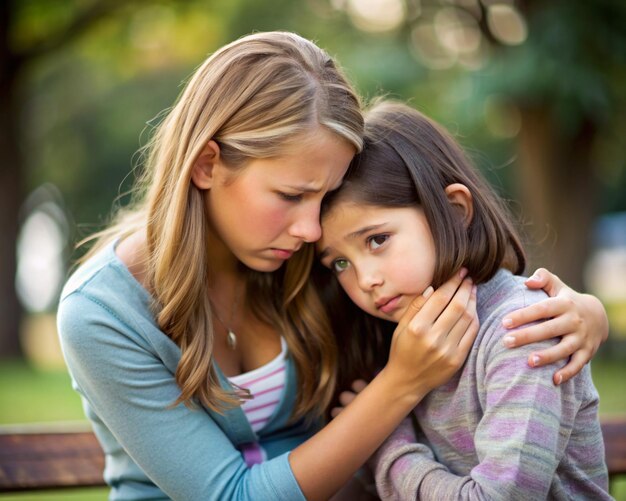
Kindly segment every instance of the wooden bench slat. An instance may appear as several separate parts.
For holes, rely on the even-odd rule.
[[[610,476],[622,475],[626,474],[626,418],[606,418],[601,421],[603,437],[605,446],[605,453],[608,470]]]
[[[80,487],[103,486],[104,454],[93,432],[81,432],[79,433],[36,433],[0,435],[0,491],[29,490],[80,486]]]
[[[0,430],[0,492],[63,488],[104,486],[103,474],[104,466],[104,456],[98,441],[92,431],[57,432],[7,431]],[[626,416],[615,418],[603,418],[601,422],[606,454],[606,460],[611,481],[620,475],[626,475]]]

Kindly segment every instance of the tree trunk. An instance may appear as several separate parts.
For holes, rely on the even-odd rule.
[[[590,121],[585,121],[575,135],[567,136],[555,122],[548,108],[522,108],[522,125],[519,137],[519,163],[517,171],[519,178],[519,199],[522,204],[524,227],[528,242],[529,265],[526,271],[531,272],[540,265],[546,267],[558,275],[569,285],[578,290],[583,290],[583,270],[591,245],[591,230],[596,211],[596,198],[597,188],[591,163],[591,152],[596,129]]]
[[[17,104],[17,84],[18,62],[10,53],[8,30],[9,24],[10,2],[3,3],[0,12],[0,237],[0,358],[14,357],[21,355],[19,340],[19,328],[22,310],[15,291],[16,259],[16,246],[18,231],[18,215],[23,193],[22,178],[23,166],[19,148],[19,108]]]

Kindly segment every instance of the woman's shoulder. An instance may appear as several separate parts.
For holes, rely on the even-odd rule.
[[[117,241],[112,241],[105,245],[76,269],[68,279],[61,293],[59,307],[60,314],[69,309],[75,309],[77,303],[84,314],[93,309],[103,309],[116,316],[127,316],[132,313],[138,313],[142,316],[152,317],[151,310],[152,299],[147,291],[116,252]]]
[[[111,242],[103,247],[77,268],[68,280],[63,290],[57,312],[57,325],[60,338],[65,346],[84,347],[83,351],[96,352],[112,343],[112,339],[117,339],[116,343],[130,343],[143,346],[149,351],[153,349],[171,351],[168,338],[159,329],[154,315],[152,298],[116,254],[116,242]]]

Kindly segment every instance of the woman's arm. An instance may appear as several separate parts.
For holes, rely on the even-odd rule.
[[[507,347],[512,348],[561,336],[560,342],[555,346],[539,351],[533,351],[528,358],[528,364],[532,367],[538,367],[561,360],[568,360],[568,363],[553,374],[553,381],[557,385],[567,381],[580,372],[584,366],[594,355],[602,342],[608,338],[608,321],[605,309],[600,301],[592,295],[578,293],[566,285],[555,275],[540,267],[525,283],[530,289],[544,289],[551,297],[533,305],[513,312],[503,319],[503,325],[511,331],[504,337],[503,341]],[[528,327],[523,326],[539,320],[547,320]]]
[[[63,299],[59,309],[58,322],[64,353],[77,387],[105,427],[108,453],[127,456],[168,496],[174,499],[305,499],[327,499],[345,483],[424,395],[452,375],[463,362],[477,332],[476,299],[471,283],[456,276],[428,298],[416,298],[394,335],[391,360],[350,411],[293,451],[249,468],[228,436],[204,409],[190,409],[183,405],[170,408],[180,392],[171,367],[166,365],[152,343],[142,332],[142,328],[154,328],[140,321],[133,327],[122,321],[102,302],[82,292],[73,292]]]
[[[97,414],[96,431],[103,440],[104,451],[121,461],[133,461],[169,498],[210,500],[235,499],[242,501],[260,499],[304,499],[290,468],[287,453],[249,469],[240,452],[204,408],[191,409],[182,404],[170,407],[180,393],[171,365],[167,366],[162,357],[175,357],[175,350],[155,350],[151,339],[143,335],[140,328],[123,323],[100,301],[80,292],[74,292],[62,300],[58,316],[59,330],[64,354],[77,388],[87,402],[90,410]],[[142,489],[143,477],[132,477],[113,489]],[[163,336],[162,344],[173,343]]]
[[[295,477],[308,500],[327,499],[341,487],[380,445],[417,403],[431,390],[449,379],[463,363],[473,343],[479,325],[475,312],[476,290],[467,279],[461,285],[462,275],[449,281],[428,298],[416,298],[399,324],[392,340],[389,361],[385,367],[345,410],[316,435],[293,451],[289,458]]]

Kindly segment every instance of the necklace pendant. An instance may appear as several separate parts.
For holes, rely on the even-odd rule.
[[[228,346],[231,350],[235,350],[237,347],[237,338],[235,333],[230,329],[228,329],[226,341]]]

